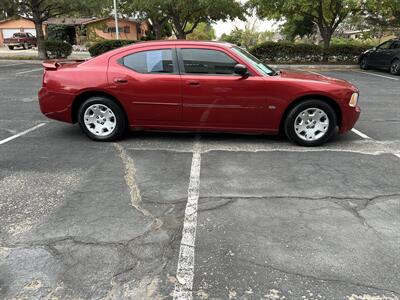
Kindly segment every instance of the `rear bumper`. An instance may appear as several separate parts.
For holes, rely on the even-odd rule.
[[[70,123],[72,123],[71,106],[75,95],[71,94],[59,93],[51,91],[48,91],[46,87],[42,87],[39,91],[38,98],[41,111],[48,118]]]
[[[352,129],[357,121],[358,121],[361,111],[360,106],[355,106],[357,107],[348,107],[345,112],[342,113],[342,119],[341,124],[339,130],[340,133],[344,133]]]

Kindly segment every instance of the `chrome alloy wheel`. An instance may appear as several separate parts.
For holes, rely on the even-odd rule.
[[[325,135],[329,128],[329,119],[326,113],[322,110],[318,108],[307,108],[299,113],[296,118],[294,124],[296,135],[300,138],[306,141],[314,141],[319,139]]]
[[[111,134],[115,130],[116,126],[116,118],[114,112],[110,108],[105,105],[101,104],[93,104],[87,108],[84,114],[84,122],[87,129],[93,134],[97,136],[106,136]]]

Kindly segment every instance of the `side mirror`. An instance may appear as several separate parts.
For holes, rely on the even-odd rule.
[[[234,67],[234,73],[239,75],[243,77],[248,76],[249,74],[249,73],[246,66],[241,64],[236,64]]]

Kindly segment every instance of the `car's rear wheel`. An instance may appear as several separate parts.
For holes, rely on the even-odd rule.
[[[29,46],[28,43],[24,43],[23,45],[23,49],[27,50],[28,48],[29,50]]]
[[[365,56],[364,55],[361,59],[360,64],[360,68],[364,70],[367,70],[369,68],[368,65],[367,57]]]
[[[78,122],[83,132],[90,138],[97,141],[112,141],[121,138],[126,131],[127,121],[124,113],[120,106],[110,99],[105,97],[95,96],[97,97],[92,97],[83,102],[78,111]]]
[[[400,73],[400,61],[399,59],[395,59],[392,63],[390,69],[390,73],[394,75],[399,75]]]
[[[9,50],[13,50],[14,48],[14,46],[8,46]]]
[[[294,106],[288,113],[284,123],[285,132],[290,141],[302,146],[318,146],[328,141],[334,133],[337,125],[337,120],[335,111],[329,104],[321,100],[314,99],[316,100],[306,100]]]

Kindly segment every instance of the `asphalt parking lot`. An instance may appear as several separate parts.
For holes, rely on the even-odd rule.
[[[301,148],[277,137],[225,134],[205,134],[144,132],[133,133],[119,143],[98,143],[88,140],[77,127],[49,120],[41,115],[37,101],[42,72],[39,64],[27,62],[0,61],[0,298],[11,299],[325,299],[374,300],[400,298],[400,77],[377,71],[335,70],[315,72],[351,81],[360,88],[362,115],[354,131],[337,137],[330,143],[318,148]]]

